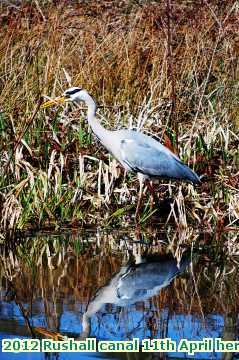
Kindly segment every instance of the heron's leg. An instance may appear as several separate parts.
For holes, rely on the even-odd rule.
[[[150,195],[150,206],[151,210],[153,209],[154,205],[155,195],[155,191],[153,183],[154,182],[147,179],[147,188],[149,189]]]
[[[136,222],[139,220],[139,214],[141,202],[142,201],[143,187],[145,179],[145,176],[143,174],[139,173],[137,174],[138,176],[140,187],[138,195],[137,207],[136,208],[135,218]]]
[[[141,231],[141,227],[139,223],[138,224],[136,220],[135,229],[135,241],[141,241],[142,237]]]

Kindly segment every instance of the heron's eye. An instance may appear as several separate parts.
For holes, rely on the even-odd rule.
[[[70,98],[70,94],[66,93],[63,95],[67,98]]]

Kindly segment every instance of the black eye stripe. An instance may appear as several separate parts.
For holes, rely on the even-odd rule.
[[[82,90],[81,88],[77,88],[75,89],[66,91],[65,94],[66,95],[72,95]]]

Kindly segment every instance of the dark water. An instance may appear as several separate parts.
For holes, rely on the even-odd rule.
[[[235,234],[225,234],[221,236],[213,234],[193,234],[189,231],[182,233],[152,233],[146,236],[135,235],[134,230],[121,232],[110,231],[106,233],[99,232],[65,233],[61,235],[40,234],[16,241],[16,244],[1,249],[0,270],[0,338],[31,338],[31,329],[34,333],[34,337],[42,337],[42,331],[48,331],[47,337],[53,336],[53,331],[72,338],[84,339],[91,336],[99,340],[130,340],[138,337],[140,344],[143,339],[160,339],[171,338],[178,345],[181,339],[196,340],[221,338],[225,340],[239,340],[238,258],[235,243]],[[80,357],[87,359],[97,358],[148,359],[158,358],[231,359],[239,358],[238,353],[206,352],[196,352],[192,357],[185,352],[164,353],[156,351],[150,353],[115,353],[110,352],[74,353],[0,353],[0,359],[76,359]]]

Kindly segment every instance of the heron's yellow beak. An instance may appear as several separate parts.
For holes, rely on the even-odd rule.
[[[66,101],[66,97],[64,95],[63,97],[59,97],[57,98],[46,102],[41,105],[42,106],[40,107],[44,109],[51,106],[60,104],[65,102]]]

